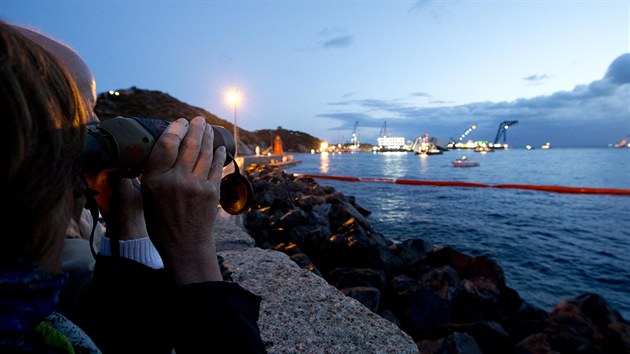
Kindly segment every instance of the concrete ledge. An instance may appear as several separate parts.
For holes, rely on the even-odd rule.
[[[258,322],[262,338],[269,353],[399,353],[403,354],[419,353],[418,348],[411,337],[392,323],[371,311],[357,300],[345,295],[322,278],[300,267],[285,254],[278,251],[261,249],[254,246],[254,241],[244,229],[241,216],[229,215],[220,209],[214,229],[216,239],[217,250],[225,261],[224,265],[232,272],[232,279],[243,287],[263,298]]]

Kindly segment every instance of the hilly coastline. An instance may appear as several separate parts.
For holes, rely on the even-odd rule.
[[[101,121],[119,116],[128,117],[141,117],[165,119],[170,121],[183,117],[190,119],[199,115],[205,116],[208,123],[222,126],[232,133],[235,129],[233,124],[201,108],[192,106],[180,101],[164,92],[152,90],[140,89],[136,87],[131,87],[127,89],[100,93],[97,98],[95,111]],[[304,132],[288,130],[281,127],[251,131],[238,127],[238,151],[242,154],[253,154],[257,146],[262,152],[272,146],[275,137],[280,135],[284,151],[297,153],[304,152],[309,152],[313,149],[318,149],[322,141]]]

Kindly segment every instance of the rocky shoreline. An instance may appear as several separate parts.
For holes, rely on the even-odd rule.
[[[347,296],[357,300],[373,313],[391,322],[412,338],[421,353],[439,353],[630,353],[630,324],[598,294],[580,294],[561,302],[553,309],[546,311],[524,301],[515,290],[508,287],[501,266],[487,256],[470,256],[451,248],[435,248],[420,239],[412,239],[399,243],[392,243],[370,225],[366,217],[371,213],[358,205],[352,196],[346,196],[330,187],[320,185],[312,178],[292,176],[277,166],[252,164],[244,172],[254,186],[254,204],[242,217],[243,225],[257,247],[283,252],[303,269],[321,278]]]

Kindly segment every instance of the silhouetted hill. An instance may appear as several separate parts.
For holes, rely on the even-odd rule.
[[[101,120],[105,120],[119,116],[156,118],[172,120],[182,117],[189,119],[199,115],[205,116],[207,122],[214,125],[221,125],[233,133],[233,124],[201,108],[188,105],[165,93],[158,91],[139,89],[135,87],[116,91],[115,93],[105,92],[98,95],[95,111]],[[257,145],[263,151],[271,146],[276,135],[279,135],[283,143],[283,151],[288,152],[309,152],[313,149],[318,149],[322,140],[302,132],[287,130],[280,127],[276,129],[266,129],[250,132],[239,127],[238,132],[239,147],[238,148],[239,154],[253,154]]]

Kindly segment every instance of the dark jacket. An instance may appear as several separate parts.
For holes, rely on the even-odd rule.
[[[160,353],[171,354],[174,347],[176,354],[217,352],[221,348],[227,348],[236,353],[267,353],[257,324],[261,298],[233,282],[207,282],[175,287],[169,284],[164,270],[156,270],[129,259],[115,257],[97,256],[92,285],[81,306],[82,312],[79,324],[95,342],[104,353]]]

